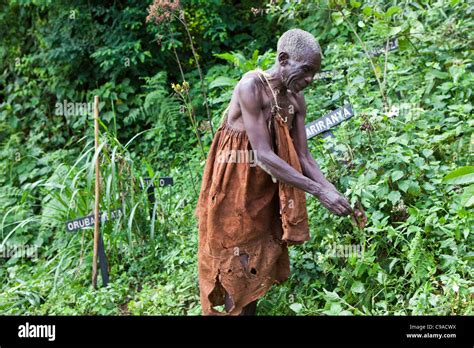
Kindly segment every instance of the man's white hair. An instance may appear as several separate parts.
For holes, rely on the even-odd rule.
[[[291,29],[282,34],[278,41],[277,46],[277,55],[281,52],[287,52],[291,59],[298,61],[302,61],[308,51],[321,56],[321,49],[319,44],[315,37],[310,33],[306,31],[299,29]]]

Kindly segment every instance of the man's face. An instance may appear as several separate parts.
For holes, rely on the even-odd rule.
[[[313,80],[315,74],[319,71],[321,63],[321,59],[319,54],[309,53],[304,55],[304,59],[298,61],[291,59],[286,52],[281,52],[278,57],[281,67],[282,82],[288,89],[295,93],[299,92],[308,86]]]

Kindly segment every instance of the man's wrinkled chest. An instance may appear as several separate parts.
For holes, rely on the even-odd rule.
[[[278,101],[278,109],[273,101],[269,99],[264,102],[263,112],[265,116],[266,123],[269,124],[272,117],[279,113],[287,125],[290,130],[292,129],[297,111],[296,103],[286,98]]]

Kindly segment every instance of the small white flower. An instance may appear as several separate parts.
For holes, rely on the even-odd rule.
[[[452,288],[455,292],[458,292],[459,290],[459,286],[456,284],[454,284]]]
[[[393,105],[391,109],[388,113],[387,116],[390,118],[395,117],[399,115],[399,110],[398,106],[394,105]]]

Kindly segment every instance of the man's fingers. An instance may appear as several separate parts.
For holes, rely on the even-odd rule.
[[[344,208],[340,205],[336,205],[334,209],[336,215],[340,216],[344,216],[345,215],[344,212]]]
[[[340,211],[337,205],[337,204],[333,205],[328,205],[327,208],[330,212],[336,215],[340,215]]]
[[[353,209],[352,209],[351,205],[350,205],[348,200],[345,198],[342,199],[342,204],[345,210],[349,211],[347,212],[352,212]]]
[[[348,215],[352,212],[352,208],[348,202],[345,198],[342,198],[339,202],[339,208],[341,212],[344,216]]]
[[[344,207],[340,204],[338,204],[337,207],[337,209],[339,213],[338,215],[340,216],[344,216]]]
[[[346,216],[352,213],[354,211],[353,210],[348,201],[345,197],[339,194],[333,202],[332,204],[329,202],[322,201],[323,205],[334,214],[340,216]]]

